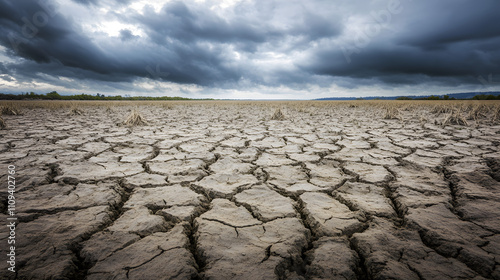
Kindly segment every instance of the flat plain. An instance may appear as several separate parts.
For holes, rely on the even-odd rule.
[[[1,220],[7,221],[7,173],[9,164],[16,168],[16,273],[8,272],[6,258],[8,227],[0,227],[1,256],[0,279],[260,279],[500,279],[500,102],[449,101],[261,102],[210,101],[200,102],[75,102],[27,101],[23,102],[3,102],[5,128],[0,130]]]

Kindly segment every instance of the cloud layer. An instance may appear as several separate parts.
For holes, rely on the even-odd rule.
[[[144,95],[177,95],[199,97],[238,98],[310,98],[347,95],[392,95],[434,93],[468,90],[498,90],[500,79],[500,25],[495,23],[500,4],[497,0],[473,1],[469,0],[419,1],[403,0],[367,1],[250,1],[240,0],[210,1],[157,1],[151,6],[148,1],[40,0],[35,2],[0,0],[0,91],[11,92],[54,89],[69,93],[94,93]]]

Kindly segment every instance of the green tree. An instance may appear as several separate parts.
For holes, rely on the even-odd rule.
[[[52,92],[46,94],[46,97],[49,99],[61,99],[61,97],[56,91],[52,91]]]

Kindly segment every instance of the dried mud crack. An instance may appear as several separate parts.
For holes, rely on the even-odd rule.
[[[113,214],[110,218],[109,222],[102,225],[97,230],[82,237],[81,241],[77,243],[71,244],[71,249],[75,256],[76,260],[74,260],[77,269],[73,279],[82,280],[86,279],[88,272],[95,264],[95,262],[88,261],[81,253],[82,247],[82,243],[88,240],[95,234],[104,230],[111,225],[122,215],[124,211],[123,207],[130,197],[130,191],[123,187],[123,181],[120,180],[118,185],[120,188],[118,191],[121,197],[120,203],[113,205],[111,211]]]
[[[87,106],[83,115],[67,115],[68,111],[34,106],[23,110],[23,115],[4,116],[8,126],[0,132],[0,166],[15,164],[18,171],[16,195],[18,223],[16,229],[17,274],[7,273],[7,262],[1,262],[0,279],[11,279],[359,279],[500,279],[500,152],[500,124],[488,120],[489,109],[477,115],[470,106],[461,108],[469,125],[446,122],[449,109],[418,103],[314,103],[286,102],[278,107],[263,103],[195,103],[151,104],[132,108],[126,104],[108,109],[102,106]],[[148,119],[148,125],[129,127],[114,125],[134,108]],[[1,216],[6,219],[9,212],[6,191],[0,191]],[[395,106],[393,119],[384,119],[388,106]],[[2,227],[0,240],[6,247],[7,229]],[[284,114],[278,119],[271,118],[277,107]]]

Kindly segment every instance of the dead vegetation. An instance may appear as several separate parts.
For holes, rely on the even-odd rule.
[[[500,122],[500,105],[493,107],[492,120],[494,122]]]
[[[170,109],[169,110],[174,108],[174,106],[170,103],[162,103],[161,106],[166,109]]]
[[[73,115],[74,116],[79,115],[83,115],[83,110],[80,109],[76,107],[72,107],[69,112],[69,115]]]
[[[448,106],[441,104],[433,106],[431,113],[436,114],[446,114],[451,113],[452,109],[452,106]]]
[[[127,126],[136,126],[147,125],[148,123],[148,122],[137,110],[133,110],[127,118],[120,124]]]
[[[55,109],[70,109],[74,107],[81,109],[89,107],[113,107],[111,108],[120,107],[143,106],[156,106],[168,109],[176,108],[174,107],[179,104],[183,105],[190,104],[212,104],[216,103],[219,104],[223,102],[215,101],[144,101],[140,100],[134,101],[109,101],[87,100],[26,100],[14,101],[0,100],[0,107],[14,106],[21,109],[31,109],[40,108],[57,110]]]
[[[454,125],[461,125],[468,126],[469,124],[466,119],[463,109],[464,108],[458,107],[454,108],[453,108],[451,112],[447,114],[445,118],[442,123],[442,127],[449,124]]]
[[[476,105],[471,107],[468,111],[467,115],[467,119],[473,120],[477,123],[480,120],[487,117],[488,111],[489,113],[489,109],[486,105],[482,104],[479,104],[481,105]]]
[[[406,124],[413,122],[432,125],[455,125],[466,126],[483,124],[490,125],[500,124],[500,101],[476,101],[470,100],[438,101],[423,101],[418,100],[404,101],[369,100],[349,101],[55,101],[43,100],[39,101],[30,100],[26,101],[0,101],[0,108],[17,108],[11,111],[16,114],[22,110],[26,115],[26,110],[34,110],[42,108],[54,111],[65,110],[72,115],[91,114],[100,108],[108,113],[111,118],[115,118],[131,108],[148,108],[148,111],[154,110],[168,118],[180,115],[187,117],[200,114],[202,108],[226,112],[217,117],[234,119],[237,115],[241,121],[250,118],[242,112],[252,112],[252,116],[259,115],[258,119],[263,121],[270,120],[289,120],[293,122],[299,122],[312,118],[318,121],[330,119],[338,116],[339,119],[357,119],[365,117],[372,119],[378,119],[397,120]],[[136,117],[138,125],[148,121]],[[232,111],[235,107],[239,108],[236,116]],[[134,119],[127,122],[133,125]],[[270,109],[273,114],[268,116]],[[10,114],[7,111],[4,115]]]
[[[385,109],[385,113],[383,118],[386,119],[400,119],[400,113],[398,109],[399,108],[393,107],[389,107]]]
[[[279,107],[277,110],[276,108],[276,110],[271,118],[271,120],[276,120],[281,121],[285,120],[285,116]]]
[[[1,115],[0,117],[0,129],[2,129],[6,128],[6,125],[4,120],[3,119]]]
[[[1,113],[4,115],[12,115],[16,116],[17,115],[21,115],[21,111],[16,107],[11,105],[9,106],[3,106],[1,110]]]

